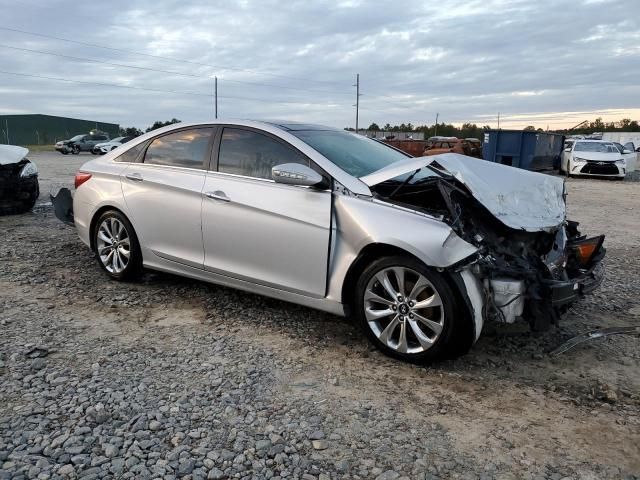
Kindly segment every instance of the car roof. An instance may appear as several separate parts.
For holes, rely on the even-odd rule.
[[[618,143],[616,142],[615,142],[607,140],[603,140],[585,139],[570,139],[570,140],[578,142],[593,143]]]
[[[322,125],[299,122],[280,120],[265,120],[256,122],[262,123],[269,124],[280,128],[287,131],[295,131],[318,130],[322,131],[329,130],[341,130],[336,128]]]

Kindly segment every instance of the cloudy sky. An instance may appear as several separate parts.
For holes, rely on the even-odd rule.
[[[500,112],[502,127],[563,127],[600,116],[609,121],[627,117],[640,119],[640,0],[535,0],[401,1],[317,0],[295,1],[255,0],[194,2],[190,0],[111,0],[107,2],[83,2],[67,0],[0,0],[0,113],[46,113],[144,127],[159,119],[205,120],[213,117],[213,76],[218,76],[219,116],[242,118],[282,118],[328,124],[340,127],[355,126],[355,74],[360,73],[361,93],[360,127],[375,123],[433,124],[437,112],[441,121],[495,126]]]

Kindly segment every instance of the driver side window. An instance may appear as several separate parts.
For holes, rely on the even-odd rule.
[[[308,158],[296,150],[264,134],[248,130],[232,128],[225,128],[221,140],[219,152],[218,168],[219,172],[232,174],[255,178],[272,179],[271,170],[274,166],[287,163],[296,163],[312,167]]]

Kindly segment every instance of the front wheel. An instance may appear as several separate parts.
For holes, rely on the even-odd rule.
[[[75,155],[78,155],[80,152],[80,148],[77,146],[73,146],[71,153]]]
[[[449,284],[443,276],[411,257],[396,256],[376,260],[363,273],[356,284],[355,312],[358,322],[372,343],[384,353],[392,357],[415,363],[420,363],[456,357],[467,352],[473,343],[473,328],[468,316],[458,305],[458,300]]]
[[[142,271],[142,255],[138,240],[132,225],[124,215],[117,210],[104,212],[97,221],[94,236],[94,243],[98,262],[102,268],[111,278],[122,281],[136,278]]]

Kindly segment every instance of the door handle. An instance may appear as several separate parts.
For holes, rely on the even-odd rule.
[[[218,191],[211,192],[207,192],[206,191],[205,196],[209,198],[226,202],[230,202],[230,198],[223,192],[218,190]]]
[[[135,173],[127,174],[124,176],[128,179],[134,181],[139,182],[143,181],[143,178],[141,174],[136,172]]]

